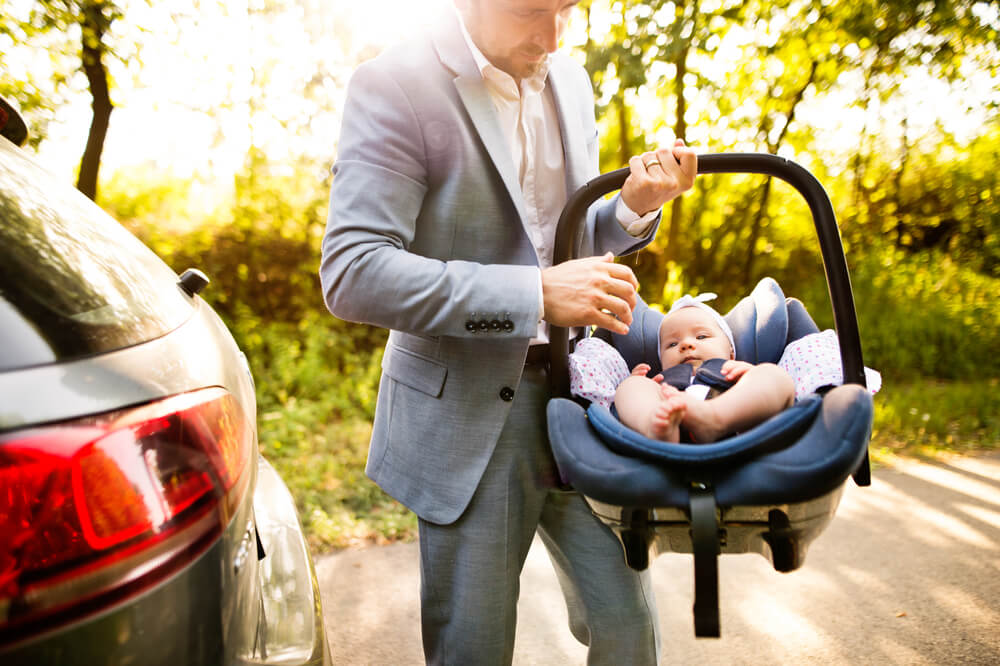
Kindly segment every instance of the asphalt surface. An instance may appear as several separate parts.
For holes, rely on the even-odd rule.
[[[929,463],[908,462],[874,471],[872,487],[860,488],[849,481],[834,521],[812,545],[803,568],[785,575],[775,572],[768,561],[756,554],[729,555],[719,558],[722,639],[694,639],[691,613],[693,582],[691,556],[665,553],[652,563],[663,638],[664,664],[903,664],[907,665],[1000,664],[1000,454]],[[407,665],[423,663],[419,629],[417,547],[416,543],[344,551],[316,558],[329,641],[335,664]],[[523,572],[514,664],[523,665],[584,664],[586,651],[568,632],[565,608],[545,550],[536,539]]]

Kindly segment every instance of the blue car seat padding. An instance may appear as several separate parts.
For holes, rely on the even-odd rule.
[[[554,398],[547,407],[550,442],[563,479],[582,493],[622,542],[628,564],[637,570],[648,566],[649,553],[671,550],[695,554],[695,635],[719,636],[716,556],[721,552],[757,552],[770,555],[776,570],[788,571],[800,566],[809,542],[822,530],[836,508],[842,483],[865,463],[873,415],[872,397],[862,385],[849,384],[809,397],[748,432],[710,444],[677,444],[648,439],[622,425],[606,408],[592,405],[586,410],[572,399]],[[785,298],[776,281],[767,278],[725,316],[734,333],[737,359],[753,363],[777,362],[786,344],[818,329],[800,302]],[[619,349],[630,368],[642,361],[654,366],[650,374],[662,371],[657,360],[658,327],[663,315],[639,303],[628,335],[598,333]],[[757,522],[735,517],[742,509],[761,517]],[[679,520],[663,520],[660,515],[673,513]]]
[[[556,460],[564,480],[585,495],[605,503],[633,507],[688,507],[690,479],[695,476],[712,483],[717,502],[721,505],[762,505],[806,501],[822,495],[840,485],[861,462],[870,432],[873,409],[870,395],[862,386],[846,385],[829,390],[822,399],[812,398],[808,400],[806,429],[797,436],[791,431],[789,441],[776,443],[769,452],[751,451],[752,459],[741,461],[738,453],[724,464],[704,464],[696,460],[700,449],[716,446],[720,451],[729,446],[727,440],[711,445],[682,444],[673,446],[679,451],[684,448],[690,459],[678,454],[668,462],[663,459],[666,448],[657,450],[652,456],[662,458],[657,462],[638,457],[625,446],[626,454],[613,449],[621,443],[609,444],[601,438],[582,406],[572,400],[559,398],[550,401],[547,412],[549,434]]]

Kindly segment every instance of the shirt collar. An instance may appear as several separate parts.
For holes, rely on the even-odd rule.
[[[461,13],[453,6],[455,12],[458,18],[462,35],[483,78],[495,88],[506,96],[516,99],[520,96],[516,82],[512,76],[493,65],[483,54],[473,41],[468,31]],[[543,91],[551,62],[551,54],[549,54],[532,76],[522,80],[522,87],[525,92],[538,93]]]

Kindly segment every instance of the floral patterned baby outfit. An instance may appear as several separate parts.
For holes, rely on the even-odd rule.
[[[838,339],[835,331],[829,329],[818,333],[807,335],[790,343],[785,349],[778,364],[790,374],[795,383],[795,397],[797,401],[824,386],[836,386],[843,383],[842,363]],[[864,371],[868,390],[875,394],[881,387],[881,375],[876,371],[866,367]]]

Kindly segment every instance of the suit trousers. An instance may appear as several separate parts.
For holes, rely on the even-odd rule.
[[[588,664],[641,665],[656,666],[659,653],[658,619],[649,571],[636,572],[625,565],[621,546],[609,528],[592,515],[583,497],[574,491],[559,490],[558,472],[547,439],[545,409],[549,394],[547,373],[541,366],[526,366],[509,416],[492,457],[469,506],[454,524],[441,525],[419,520],[421,566],[421,623],[427,664],[500,665],[512,663],[520,573],[536,530],[550,555],[567,604],[570,630],[588,648]]]

